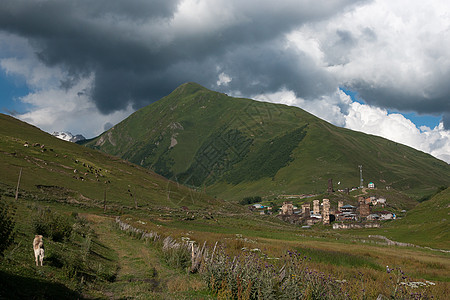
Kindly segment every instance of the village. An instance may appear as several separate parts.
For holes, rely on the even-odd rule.
[[[280,219],[286,222],[299,225],[306,229],[316,224],[331,225],[333,229],[368,228],[380,227],[380,221],[392,220],[397,218],[396,214],[390,211],[386,210],[387,201],[385,197],[369,196],[363,196],[359,195],[357,206],[338,201],[336,207],[332,207],[330,199],[324,198],[321,200],[315,199],[302,204],[298,207],[294,205],[292,201],[284,201],[281,208],[274,210],[272,206],[267,206],[257,203],[250,206],[249,209],[258,212],[262,215],[267,214],[275,215]],[[301,198],[314,198],[314,195],[283,195],[286,199]],[[367,187],[363,191],[376,189],[374,183],[370,182]],[[328,194],[333,193],[331,181],[329,181]]]

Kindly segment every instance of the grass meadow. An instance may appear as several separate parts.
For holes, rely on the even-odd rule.
[[[448,189],[410,210],[411,203],[406,203],[408,211],[403,219],[385,223],[378,229],[336,231],[322,225],[308,229],[282,222],[274,216],[260,216],[235,203],[210,197],[202,190],[194,191],[143,168],[99,152],[62,141],[9,117],[0,117],[0,199],[3,212],[0,221],[2,237],[13,233],[11,243],[2,240],[0,263],[0,299],[284,299],[375,299],[380,295],[386,299],[447,299],[450,291],[450,253],[425,248],[449,249],[448,221],[450,193]],[[36,268],[32,246],[35,233],[44,235],[45,253],[44,266]],[[191,273],[189,240],[197,247],[205,245],[198,268]],[[383,241],[368,235],[382,235],[393,240],[415,244],[422,247],[387,246]],[[140,231],[122,232],[115,222],[116,217]],[[179,247],[172,251],[164,248],[164,240],[169,236]],[[156,233],[160,238],[154,240],[142,239],[142,231]],[[249,186],[249,196],[258,195],[259,185]],[[18,199],[14,201],[19,172],[21,177]],[[231,195],[234,190],[221,185]]]
[[[450,261],[449,254],[420,248],[380,245],[377,240],[348,231],[335,232],[330,229],[304,230],[267,216],[261,218],[250,213],[209,214],[202,211],[168,211],[164,213],[139,209],[126,210],[118,217],[135,228],[150,232],[157,232],[162,238],[169,236],[180,243],[185,240],[195,241],[195,245],[205,245],[210,254],[216,244],[216,258],[205,257],[204,261],[210,261],[194,275],[188,271],[190,251],[180,258],[178,254],[167,254],[162,249],[162,242],[141,240],[139,234],[127,234],[115,225],[114,216],[95,208],[75,206],[54,202],[22,200],[14,202],[13,198],[3,196],[2,200],[15,207],[15,240],[0,260],[1,296],[13,299],[26,297],[51,298],[122,299],[127,298],[144,299],[253,299],[280,298],[292,296],[301,299],[373,299],[381,295],[395,299],[445,299],[450,287],[449,280]],[[50,234],[45,238],[46,256],[43,267],[35,267],[31,244],[34,234],[36,217],[44,212],[58,216],[70,225],[70,234],[56,241]],[[415,288],[406,283],[427,281],[433,283]],[[282,279],[278,276],[283,267],[289,266]],[[295,260],[289,257],[295,253]],[[215,278],[212,285],[211,276]],[[182,219],[194,215],[187,220]],[[223,275],[219,278],[217,272]]]

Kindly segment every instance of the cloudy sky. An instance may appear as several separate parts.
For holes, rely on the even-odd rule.
[[[249,98],[298,106],[336,125],[385,137],[431,154],[450,163],[450,2],[446,0],[377,0],[373,1],[337,0],[287,0],[273,1],[251,0],[96,0],[2,0],[0,7],[0,110],[33,124],[48,132],[64,130],[90,137],[96,136],[137,109],[158,100],[184,82],[195,81],[211,89]]]

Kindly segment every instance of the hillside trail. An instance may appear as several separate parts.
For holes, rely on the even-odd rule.
[[[115,281],[104,285],[99,292],[104,296],[110,299],[163,299],[188,298],[184,293],[188,291],[203,289],[203,285],[199,279],[194,276],[190,276],[185,272],[171,268],[163,262],[158,256],[158,249],[152,245],[148,245],[143,241],[132,237],[114,227],[114,218],[89,214],[86,217],[97,235],[100,242],[105,246],[113,250],[117,257],[117,261],[118,269]]]

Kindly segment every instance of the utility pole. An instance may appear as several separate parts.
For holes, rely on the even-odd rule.
[[[22,167],[20,170],[17,186],[15,196],[15,201],[19,200],[18,199],[19,188],[21,177],[22,171]]]
[[[364,187],[363,183],[362,170],[362,165],[359,165],[360,173],[360,188],[363,188]]]
[[[105,186],[104,195],[104,212],[106,212],[106,203],[107,199],[106,195],[107,193],[106,188]]]

